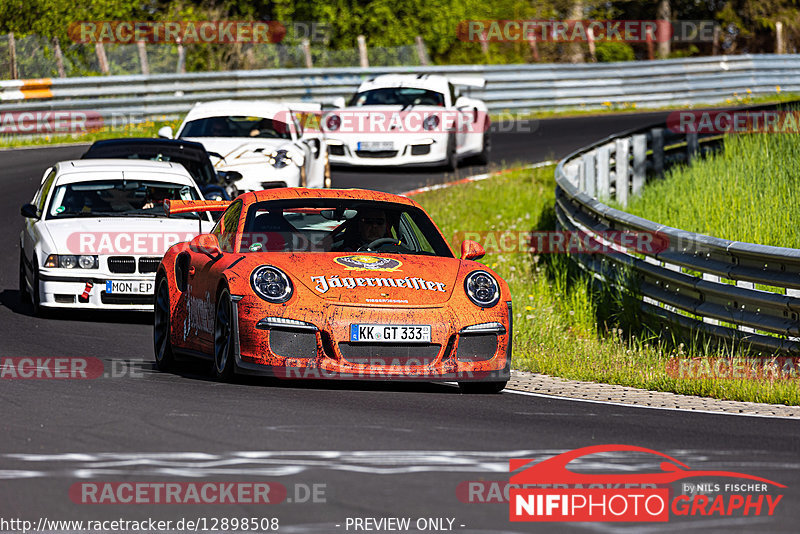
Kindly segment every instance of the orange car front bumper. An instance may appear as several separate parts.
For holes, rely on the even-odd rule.
[[[511,302],[501,303],[488,310],[456,311],[448,306],[417,308],[364,307],[330,304],[311,310],[302,310],[292,307],[270,310],[246,298],[237,305],[238,344],[236,362],[241,372],[297,379],[407,380],[416,381],[505,381],[509,379],[512,331]],[[431,338],[429,343],[350,342],[350,329],[353,324],[410,325],[431,325]],[[275,316],[277,310],[284,314]]]

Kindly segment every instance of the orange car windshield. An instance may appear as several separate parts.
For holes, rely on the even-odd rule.
[[[241,252],[341,252],[368,251],[376,253],[412,254],[453,257],[451,250],[434,224],[422,210],[409,205],[367,201],[332,199],[307,199],[303,201],[272,201],[256,203],[248,208],[241,244]]]

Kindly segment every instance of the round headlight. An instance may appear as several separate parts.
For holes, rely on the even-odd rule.
[[[491,307],[497,304],[500,298],[500,290],[499,285],[493,276],[487,272],[478,270],[471,273],[465,278],[465,291],[470,300],[475,304],[481,307]]]
[[[88,255],[83,255],[78,258],[78,264],[81,268],[86,269],[91,269],[95,267],[95,257]]]
[[[286,149],[281,149],[274,152],[270,155],[269,161],[272,166],[279,169],[285,167],[291,163],[292,161],[291,157]]]
[[[439,125],[440,121],[438,115],[430,115],[423,120],[423,128],[428,131],[435,130]]]
[[[326,122],[327,129],[331,131],[335,131],[339,129],[341,125],[341,119],[338,115],[332,114],[327,117]]]
[[[78,263],[77,257],[72,255],[65,255],[60,257],[60,267],[64,268],[71,269],[76,267]]]
[[[269,302],[276,304],[286,302],[292,296],[293,290],[292,284],[287,275],[280,270],[274,267],[265,265],[259,267],[254,270],[251,276],[251,285],[256,294],[261,298]]]

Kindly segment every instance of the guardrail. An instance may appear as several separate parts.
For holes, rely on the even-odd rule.
[[[600,281],[626,291],[638,298],[643,312],[656,320],[729,342],[749,344],[752,349],[770,352],[800,352],[800,250],[725,240],[665,226],[615,209],[601,202],[612,198],[622,206],[645,185],[647,177],[661,174],[670,164],[689,161],[700,153],[717,149],[724,140],[718,135],[676,134],[661,124],[619,134],[577,151],[558,163],[556,170],[556,217],[560,229],[576,232],[587,239],[590,247],[604,247],[608,254],[575,254],[570,257]],[[665,245],[650,249],[625,247],[614,236],[625,232],[646,233]],[[778,106],[762,106],[751,110],[766,111]],[[755,284],[771,287],[774,291],[758,289]]]
[[[15,80],[0,82],[0,111],[91,110],[107,117],[116,114],[134,115],[149,118],[186,112],[195,102],[226,98],[329,102],[337,97],[350,95],[363,80],[380,74],[409,72],[434,74],[484,76],[487,80],[486,89],[472,91],[473,95],[486,101],[491,113],[546,109],[585,108],[635,104],[640,107],[720,102],[739,94],[764,94],[779,91],[800,92],[800,55],[743,55],[616,63],[578,64],[475,65],[457,66],[297,69],[282,69],[204,73],[85,77],[32,80]]]

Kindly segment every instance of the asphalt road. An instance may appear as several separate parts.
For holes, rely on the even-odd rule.
[[[454,386],[443,384],[302,383],[248,378],[232,385],[210,381],[202,364],[189,365],[176,375],[153,370],[150,314],[63,314],[45,319],[32,317],[17,301],[19,206],[30,199],[45,168],[53,162],[80,156],[82,147],[0,151],[0,213],[7,213],[0,235],[8,253],[0,258],[0,357],[93,357],[104,361],[105,377],[89,380],[0,380],[0,532],[20,531],[2,520],[77,520],[208,519],[251,517],[280,519],[280,532],[356,532],[347,518],[407,517],[452,519],[452,532],[615,531],[796,532],[800,514],[800,423],[787,420],[657,410],[577,402],[507,393],[496,396],[462,396]],[[508,504],[461,502],[457,489],[462,481],[507,481],[509,458],[541,458],[575,448],[610,443],[637,445],[664,452],[696,469],[731,470],[765,477],[788,486],[773,517],[690,517],[653,525],[596,523],[546,524],[508,522]],[[278,504],[157,505],[153,504],[78,504],[70,496],[70,487],[84,482],[277,482],[288,488],[287,500]],[[609,116],[541,121],[531,132],[494,132],[492,165],[557,158],[590,141],[664,115],[659,113],[636,116]],[[400,191],[455,178],[435,171],[335,171],[333,185]],[[650,459],[613,456],[582,463],[580,469],[593,474],[611,468],[653,472],[659,465]],[[462,167],[459,176],[483,171],[479,168]],[[317,502],[304,499],[316,484]],[[50,530],[68,531],[87,530],[75,525]]]

